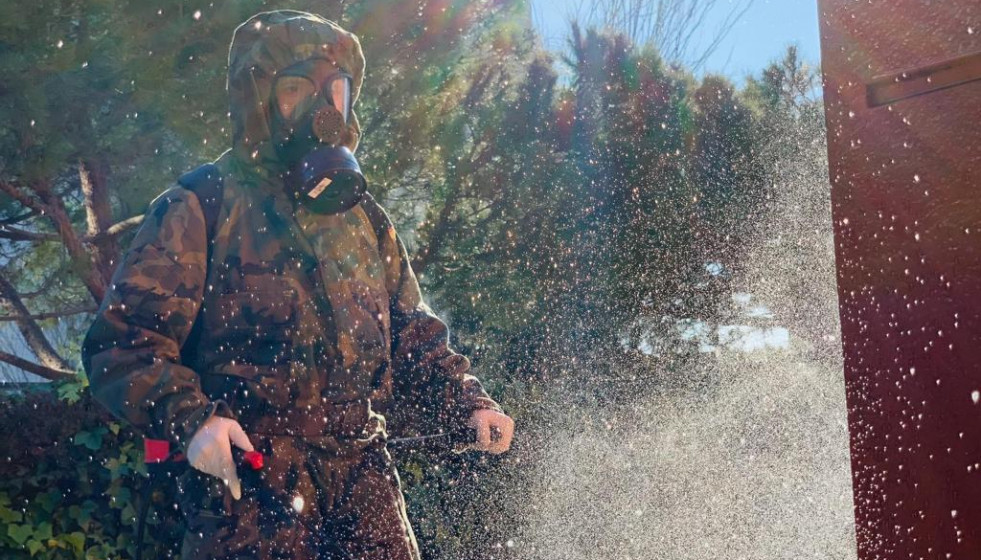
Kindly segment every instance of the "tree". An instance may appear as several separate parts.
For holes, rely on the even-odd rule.
[[[635,44],[652,46],[670,64],[681,66],[693,72],[700,70],[705,63],[717,50],[736,24],[753,5],[753,0],[741,0],[730,2],[728,8],[723,8],[717,0],[580,0],[570,12],[570,18],[584,25],[592,25],[617,31]],[[724,14],[715,28],[705,33],[710,14],[719,13],[724,9]],[[707,34],[707,42],[700,41]]]
[[[755,150],[759,152],[759,171],[772,186],[768,191],[767,211],[754,233],[755,241],[749,245],[753,260],[764,264],[753,271],[746,271],[746,282],[752,284],[782,322],[795,328],[803,339],[816,342],[810,353],[814,358],[836,366],[840,365],[840,347],[837,340],[838,326],[837,294],[834,285],[825,280],[835,276],[835,262],[826,148],[826,132],[823,108],[818,92],[820,81],[816,69],[802,61],[796,48],[790,45],[782,58],[774,62],[750,80],[741,97],[760,114]]]

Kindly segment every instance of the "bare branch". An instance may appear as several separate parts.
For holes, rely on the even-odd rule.
[[[93,237],[87,237],[86,241],[98,243],[106,239],[114,239],[133,228],[140,226],[144,218],[144,215],[137,215],[116,223],[110,226]]]
[[[55,312],[38,313],[27,316],[0,316],[0,322],[20,321],[25,319],[38,320],[60,318],[85,313],[93,313],[98,309],[93,306],[82,306]]]
[[[12,365],[22,370],[42,377],[51,381],[55,381],[72,378],[76,375],[73,371],[60,370],[39,365],[9,353],[0,351],[0,362],[4,362]]]
[[[588,26],[595,20],[594,26],[607,27],[625,34],[636,44],[653,44],[663,59],[669,63],[683,64],[697,71],[718,49],[737,23],[753,5],[754,0],[734,0],[725,8],[719,0],[625,0],[590,0],[580,2],[575,11],[578,20]],[[710,15],[723,9],[727,10],[706,44],[700,44],[696,39],[699,32],[704,29]],[[582,15],[584,2],[588,7],[585,16]]]
[[[0,239],[7,239],[13,241],[38,242],[55,241],[61,240],[57,234],[49,233],[43,233],[33,232],[0,224]]]
[[[696,70],[701,68],[712,54],[719,48],[724,40],[731,32],[735,25],[748,11],[752,6],[752,0],[741,6],[736,6],[727,16],[716,32],[711,42],[706,46],[701,55],[690,61],[692,68]]]
[[[34,210],[29,210],[27,212],[0,220],[0,226],[11,225],[20,223],[32,218],[38,214],[38,212]]]
[[[86,236],[82,238],[83,242],[96,244],[115,239],[126,232],[141,225],[144,215],[137,215],[116,223],[93,236]],[[45,233],[33,232],[0,224],[0,239],[7,239],[13,241],[39,242],[52,241],[58,241],[62,239],[57,233]]]
[[[23,188],[15,184],[0,180],[0,190],[26,207],[36,212],[44,214],[46,208],[38,199],[24,192]]]

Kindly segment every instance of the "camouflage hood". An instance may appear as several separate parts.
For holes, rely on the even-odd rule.
[[[278,72],[298,62],[316,58],[328,60],[351,75],[353,79],[351,95],[353,108],[359,96],[363,80],[365,61],[358,38],[334,22],[317,15],[294,10],[278,10],[256,14],[243,23],[235,30],[229,52],[227,88],[230,99],[230,113],[233,124],[233,151],[241,159],[267,171],[277,170],[281,165],[271,143],[271,119],[269,102],[275,78]],[[352,109],[351,121],[341,143],[355,152],[360,138],[360,124]]]

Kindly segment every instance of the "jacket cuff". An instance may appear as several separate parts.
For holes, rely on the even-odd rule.
[[[486,392],[477,378],[467,374],[467,377],[454,387],[448,387],[443,406],[438,414],[438,423],[446,428],[451,429],[468,420],[475,411],[488,409],[503,412],[502,408]]]
[[[168,436],[169,440],[175,443],[180,451],[186,454],[187,448],[191,440],[201,426],[209,419],[216,414],[231,419],[237,418],[225,400],[217,399],[209,402],[182,410],[180,414],[169,425],[171,432]]]

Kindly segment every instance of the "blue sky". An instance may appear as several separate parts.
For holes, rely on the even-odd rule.
[[[749,10],[738,23],[721,46],[707,62],[703,72],[721,73],[740,83],[746,75],[757,72],[771,61],[781,56],[788,44],[797,44],[805,60],[818,65],[820,54],[817,0],[755,0]],[[580,0],[530,0],[532,11],[532,19],[543,38],[546,48],[553,50],[561,49],[567,32],[566,15]],[[732,9],[732,0],[722,0],[704,27],[701,40],[707,41],[719,26],[727,13]]]

